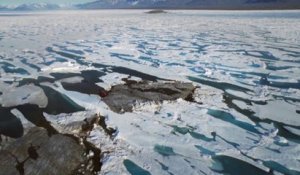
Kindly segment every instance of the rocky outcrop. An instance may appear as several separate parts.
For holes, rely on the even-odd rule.
[[[101,151],[100,146],[101,145],[90,142],[91,132],[96,130],[102,133],[103,140],[108,139],[112,140],[116,130],[107,126],[105,122],[105,117],[97,114],[92,114],[87,111],[85,116],[81,112],[70,117],[77,118],[73,119],[70,118],[61,123],[59,117],[55,119],[58,123],[48,122],[51,128],[45,126],[28,128],[28,130],[25,135],[14,140],[12,139],[3,139],[0,143],[0,175],[31,174],[41,175],[48,174],[97,174],[101,169],[102,164],[101,161],[103,154],[107,154]]]
[[[10,144],[0,152],[0,170],[1,168],[0,174],[3,173],[6,175],[25,174],[78,174],[92,174],[94,167],[93,163],[87,155],[89,150],[85,144],[80,144],[78,139],[67,135],[59,134],[54,135],[50,137],[45,129],[37,127],[34,127],[24,136],[16,140]]]
[[[159,14],[168,13],[166,11],[159,9],[154,9],[156,10],[151,10],[145,13],[150,14]]]
[[[19,174],[18,169],[16,167],[17,163],[14,156],[9,152],[8,151],[0,150],[0,166],[1,172],[0,170],[0,175],[15,175]]]
[[[71,122],[66,125],[59,126],[54,124],[52,129],[56,130],[55,134],[49,134],[48,128],[36,127],[31,128],[24,136],[15,140],[3,141],[9,143],[2,143],[2,147],[0,150],[0,175],[21,174],[94,174],[100,171],[102,165],[101,160],[102,154],[98,144],[96,145],[88,141],[89,134],[96,126],[99,131],[99,127],[106,134],[108,138],[111,138],[115,130],[106,125],[104,117],[99,115],[93,115],[90,117],[86,118],[81,121]]]
[[[196,87],[192,83],[174,82],[147,82],[145,81],[141,82],[137,82],[131,81],[124,84],[113,86],[107,96],[103,98],[103,101],[109,106],[111,110],[118,113],[131,112],[136,104],[152,102],[155,103],[159,103],[165,100],[171,101],[176,100],[180,98],[190,101],[192,101],[193,92]]]

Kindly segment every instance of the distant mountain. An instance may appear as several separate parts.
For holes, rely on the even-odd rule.
[[[29,4],[23,4],[19,6],[18,6],[13,10],[20,11],[29,11],[44,10],[55,10],[60,9],[60,6],[55,4],[41,3],[31,3]]]
[[[126,8],[133,7],[139,5],[136,3],[140,3],[140,1],[146,1],[144,0],[99,0],[97,1],[84,4],[80,4],[76,6],[82,9],[96,9],[101,8],[99,9],[114,8]]]
[[[0,11],[6,11],[11,10],[7,7],[5,6],[1,6],[0,4]]]
[[[151,9],[155,8],[178,9],[300,9],[300,0],[96,0],[98,1],[78,5],[77,7],[81,9],[105,9],[110,8],[108,9],[123,8],[142,8]]]
[[[18,6],[13,7],[11,6],[0,6],[0,11],[33,11],[50,10],[56,10],[61,9],[61,6],[55,4],[43,3],[31,3],[27,4],[23,4]]]

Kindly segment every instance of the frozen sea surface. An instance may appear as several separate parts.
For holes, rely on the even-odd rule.
[[[64,123],[88,112],[93,113],[98,112],[107,117],[107,123],[118,130],[115,140],[103,145],[101,149],[112,152],[105,157],[101,174],[163,175],[200,174],[224,174],[239,175],[280,174],[295,175],[300,174],[300,22],[300,11],[270,11],[266,12],[254,11],[247,12],[235,11],[171,11],[165,14],[147,14],[140,10],[128,11],[68,11],[17,14],[11,13],[0,14],[0,111],[0,134],[16,138],[23,135],[22,125],[29,124],[16,108],[25,104],[35,105],[42,109],[47,119],[53,123]],[[191,82],[200,87],[195,93],[195,99],[204,104],[192,103],[181,100],[160,104],[141,104],[131,113],[119,114],[112,112],[97,93],[100,87],[107,89],[114,85],[122,83],[121,79],[130,75],[134,78],[150,80],[168,79]],[[89,140],[96,144],[102,142],[100,133],[94,132]]]

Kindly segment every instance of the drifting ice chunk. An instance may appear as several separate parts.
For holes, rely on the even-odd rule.
[[[16,106],[24,104],[35,104],[42,108],[46,107],[48,103],[48,101],[47,97],[44,92],[43,89],[34,85],[30,84],[31,85],[27,85],[10,89],[7,89],[9,90],[3,92],[3,94],[0,98],[0,103],[1,103],[3,107],[9,107]]]

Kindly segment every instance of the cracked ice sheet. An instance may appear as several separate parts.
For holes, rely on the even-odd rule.
[[[268,172],[268,168],[258,164],[252,159],[259,159],[266,160],[270,153],[251,154],[257,150],[269,150],[270,147],[274,147],[274,142],[279,139],[276,130],[273,126],[264,127],[264,134],[262,135],[247,131],[237,126],[232,126],[230,122],[226,122],[207,115],[207,108],[181,100],[176,102],[165,102],[160,106],[151,106],[147,105],[141,110],[131,113],[126,113],[122,115],[111,112],[102,101],[96,104],[100,109],[102,115],[106,116],[108,120],[108,124],[118,129],[118,134],[116,138],[114,148],[110,147],[105,149],[118,151],[122,155],[117,155],[113,153],[112,157],[107,157],[106,161],[107,165],[104,164],[104,172],[117,173],[125,172],[124,167],[114,171],[111,170],[114,163],[121,163],[126,157],[145,168],[151,172],[162,174],[166,173],[163,169],[159,168],[160,162],[169,167],[169,172],[177,173],[180,172],[189,172],[189,174],[198,174],[202,171],[214,174],[208,167],[212,167],[216,164],[210,159],[212,155],[206,154],[198,150],[196,146],[200,145],[209,150],[215,155],[232,155]],[[289,146],[284,147],[276,146],[280,149],[281,154],[298,153],[299,145],[289,141]],[[167,155],[161,155],[154,150],[157,145],[164,145],[172,148],[175,154]],[[277,162],[283,164],[290,161],[292,169],[298,164],[297,157],[292,157],[288,156],[284,159]],[[64,92],[69,95],[75,102],[87,98],[86,95],[81,95],[77,94],[73,96],[71,92]],[[213,141],[211,139],[211,132],[215,132],[221,137]],[[280,158],[280,154],[273,154],[272,160],[276,160]],[[240,151],[253,158],[251,159],[240,154]],[[101,136],[100,132],[94,131],[93,135]],[[239,145],[236,149],[232,143],[238,143]],[[178,169],[177,163],[181,163],[182,167]],[[86,107],[91,108],[90,103]],[[95,139],[97,144],[100,140]]]
[[[38,14],[30,16],[13,17],[14,22],[8,17],[1,17],[0,35],[2,40],[0,46],[1,81],[0,85],[1,93],[14,86],[8,82],[17,82],[25,78],[35,78],[42,75],[48,77],[50,73],[57,72],[63,73],[78,72],[89,69],[102,69],[92,65],[95,63],[126,67],[162,78],[186,81],[192,81],[186,76],[192,76],[202,80],[194,82],[202,88],[196,94],[198,99],[203,105],[188,104],[182,101],[175,103],[165,103],[161,106],[150,104],[137,106],[134,113],[121,115],[111,112],[98,96],[66,91],[59,84],[50,86],[68,96],[78,104],[84,106],[89,111],[103,113],[107,118],[110,125],[119,129],[119,133],[114,144],[106,141],[107,150],[113,149],[112,154],[106,158],[102,173],[129,174],[123,164],[123,159],[129,159],[152,174],[168,174],[168,171],[174,174],[199,174],[203,171],[209,174],[215,174],[209,167],[215,166],[210,154],[225,155],[239,158],[267,171],[268,167],[249,158],[271,160],[294,170],[299,167],[298,154],[299,146],[293,142],[294,137],[288,134],[284,135],[281,128],[285,128],[292,133],[299,135],[299,123],[297,110],[299,106],[299,63],[298,58],[300,54],[299,28],[300,24],[298,18],[286,18],[263,17],[272,14],[296,14],[300,12],[246,12],[176,11],[154,18],[140,11],[72,11],[62,12]],[[116,83],[122,83],[119,74],[108,71],[103,78],[107,89]],[[99,145],[102,141],[96,137],[102,138],[101,132],[96,129],[91,139]],[[56,121],[68,119],[67,114],[59,114],[62,118],[56,116],[46,115]],[[233,89],[231,85],[235,85],[239,88],[248,88],[249,93]],[[76,82],[82,80],[78,77],[61,80],[69,82]],[[217,133],[216,141],[211,141],[213,130]],[[253,13],[259,13],[263,18],[253,17]],[[271,123],[263,122],[266,117]],[[267,101],[266,105],[256,104]],[[262,134],[252,133],[257,130]],[[254,115],[248,115],[252,110]],[[261,79],[266,75],[268,79]]]
[[[189,174],[199,174],[201,171],[214,173],[204,167],[211,167],[212,163],[205,154],[200,152],[195,147],[195,145],[200,145],[217,155],[235,155],[241,159],[254,165],[266,170],[267,168],[258,164],[252,160],[240,155],[240,151],[256,159],[268,160],[268,158],[272,153],[272,160],[278,160],[277,162],[285,166],[290,167],[295,170],[299,170],[297,166],[299,157],[287,156],[283,158],[279,155],[298,155],[299,149],[300,148],[298,144],[290,142],[290,146],[286,147],[280,148],[280,154],[275,154],[271,152],[265,152],[261,151],[257,154],[257,150],[266,150],[274,145],[273,142],[277,139],[276,132],[274,134],[274,127],[267,132],[264,136],[260,136],[257,134],[250,133],[240,128],[232,127],[230,123],[226,123],[211,118],[205,114],[205,109],[199,110],[197,107],[193,108],[185,106],[186,104],[180,102],[177,104],[164,104],[160,110],[158,115],[138,113],[135,117],[128,116],[128,123],[123,121],[118,126],[120,133],[118,137],[128,141],[132,145],[140,145],[144,150],[148,148],[146,152],[150,152],[156,144],[168,146],[174,149],[175,155],[169,155],[173,158],[169,160],[159,155],[157,159],[162,158],[163,162],[168,165],[170,172],[179,172],[176,165],[177,161],[173,162],[174,159],[185,160],[195,163],[195,169],[190,169],[188,165],[180,167],[185,171],[181,172],[189,172]],[[215,142],[209,142],[197,139],[188,134],[183,135],[178,133],[174,136],[172,125],[183,127],[191,126],[196,128],[193,132],[199,133],[204,135],[208,138],[211,137],[209,132],[214,131],[224,138],[231,142],[239,143],[238,149],[218,138]],[[110,119],[109,121],[115,124],[121,119],[116,117],[116,122],[110,114]],[[147,160],[142,160],[141,165],[148,161],[151,157],[147,156]],[[178,115],[181,115],[181,120],[177,121]],[[126,129],[126,132],[130,131],[129,134],[124,134]],[[251,139],[257,139],[256,143]],[[172,113],[176,108],[176,113]],[[135,129],[129,125],[134,125]],[[150,116],[152,120],[148,120]],[[231,152],[235,152],[235,154],[229,153]],[[186,108],[189,108],[187,112]],[[181,165],[185,165],[183,162]],[[149,170],[152,170],[152,166]]]

